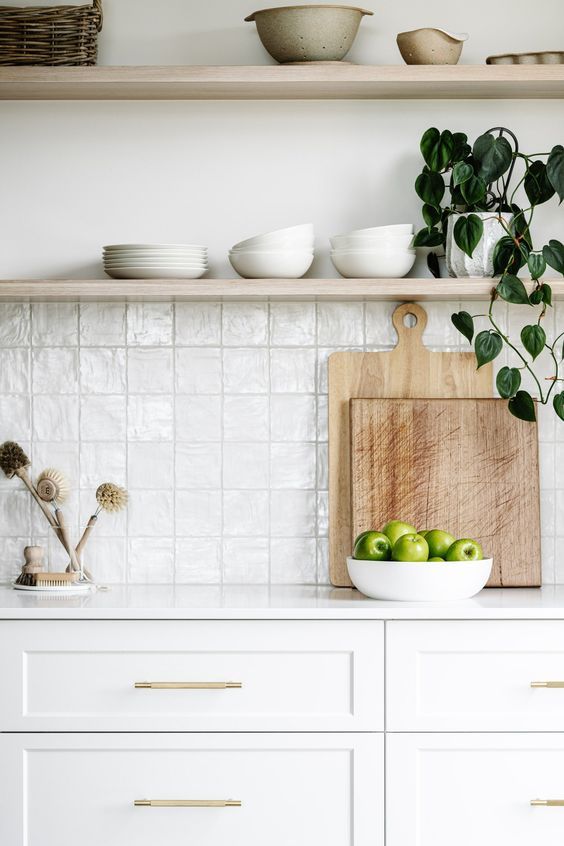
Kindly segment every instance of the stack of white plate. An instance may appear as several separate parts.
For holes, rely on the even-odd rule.
[[[331,255],[332,262],[341,275],[347,278],[400,278],[407,275],[415,263],[416,252],[412,245],[413,239],[413,224],[396,224],[353,231],[330,239],[332,248]]]
[[[312,223],[274,231],[256,236],[235,244],[229,252],[229,259],[234,269],[244,278],[300,278],[308,271],[313,261],[314,251],[314,231]]]
[[[103,258],[105,272],[111,277],[117,279],[163,279],[178,278],[193,279],[201,277],[208,270],[208,252],[206,246],[179,244],[120,244],[105,246]]]

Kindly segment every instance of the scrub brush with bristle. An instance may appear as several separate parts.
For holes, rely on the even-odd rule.
[[[96,498],[98,505],[95,513],[91,516],[80,540],[76,548],[76,553],[79,558],[91,532],[96,524],[99,514],[103,511],[110,513],[116,513],[122,510],[126,507],[128,500],[128,494],[127,490],[114,483],[107,482],[100,485],[96,491]]]
[[[38,504],[52,527],[57,531],[59,527],[55,518],[48,506],[41,498],[33,484],[28,472],[31,463],[28,457],[20,445],[14,442],[8,441],[0,445],[0,468],[9,479],[16,476],[22,481]]]

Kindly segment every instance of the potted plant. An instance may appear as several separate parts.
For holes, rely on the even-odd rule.
[[[447,250],[447,261],[451,274],[460,268],[463,275],[478,275],[477,269],[482,268],[481,276],[494,275],[500,278],[493,289],[487,314],[473,315],[463,311],[452,316],[453,325],[474,345],[478,367],[496,358],[506,345],[513,352],[515,366],[501,368],[495,383],[500,396],[507,399],[511,413],[523,420],[536,421],[535,403],[548,404],[551,400],[556,414],[564,421],[564,391],[557,391],[564,354],[562,331],[549,343],[542,322],[548,308],[552,306],[552,289],[541,280],[548,266],[564,276],[564,245],[557,239],[535,249],[531,234],[531,225],[536,207],[558,196],[561,203],[564,199],[564,147],[558,144],[550,152],[528,155],[520,152],[517,137],[509,130],[498,126],[481,135],[471,147],[465,134],[431,128],[423,136],[420,149],[426,164],[416,181],[416,191],[423,203],[423,216],[426,226],[416,234],[415,246],[442,247]],[[535,310],[520,335],[521,348],[499,324],[493,307],[498,299]],[[551,366],[551,374],[542,381],[533,368],[535,360],[546,349]],[[535,386],[535,396],[521,388],[522,372],[528,372]],[[518,274],[525,266],[533,281],[529,291]],[[485,318],[488,327],[475,336],[475,318]],[[434,275],[439,276],[437,256],[431,253],[428,264]],[[521,188],[529,204],[522,207],[515,202]]]

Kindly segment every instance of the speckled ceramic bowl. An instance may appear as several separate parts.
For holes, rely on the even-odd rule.
[[[262,44],[272,57],[280,63],[295,63],[329,61],[341,61],[347,54],[357,34],[361,20],[366,15],[373,15],[373,12],[361,8],[338,5],[304,5],[262,9],[246,17],[244,21],[255,21]]]
[[[400,33],[397,37],[397,43],[401,54],[406,64],[413,65],[427,64],[432,65],[456,65],[460,58],[464,41],[468,39],[468,35],[464,33],[458,34],[435,28],[422,28],[412,31]]]

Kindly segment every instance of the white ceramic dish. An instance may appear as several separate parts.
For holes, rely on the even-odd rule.
[[[280,252],[287,251],[291,252],[304,251],[309,251],[313,252],[314,248],[314,243],[310,240],[304,240],[303,242],[299,241],[283,242],[260,243],[242,248],[232,247],[229,252],[236,254],[254,252]]]
[[[378,249],[382,247],[388,247],[396,249],[407,249],[411,246],[413,239],[413,235],[409,233],[405,234],[386,234],[379,236],[342,236],[329,239],[334,250],[348,249]]]
[[[202,277],[206,273],[206,268],[182,268],[160,267],[135,267],[113,268],[106,267],[105,272],[111,277],[117,279],[193,279]]]
[[[381,562],[366,561],[347,558],[347,565],[350,578],[356,588],[364,594],[374,599],[393,601],[422,601],[426,602],[463,600],[472,597],[485,587],[490,575],[494,559],[466,562],[426,562],[420,563],[387,561]]]
[[[388,233],[389,234],[413,234],[414,230],[413,224],[395,224],[349,231],[334,237],[352,237],[376,235]]]
[[[306,244],[313,243],[314,239],[314,229],[313,224],[304,224],[254,236],[237,243],[232,248],[233,250],[246,249],[252,249],[259,245],[262,247],[276,243],[286,246],[293,244],[300,246]]]
[[[137,267],[142,266],[168,266],[175,267],[179,266],[194,267],[207,267],[208,265],[207,261],[189,260],[171,260],[169,261],[161,259],[155,260],[144,260],[139,259],[135,260],[104,260],[104,266],[111,266],[120,267],[133,266]]]
[[[80,594],[94,589],[94,584],[89,583],[87,584],[75,584],[70,587],[60,588],[62,587],[43,587],[24,585],[20,585],[13,583],[12,585],[13,589],[21,591],[26,591],[34,593],[49,594],[56,594],[64,596]]]
[[[416,251],[400,251],[398,252],[371,252],[331,253],[331,259],[334,266],[343,277],[348,278],[403,278],[411,271],[416,259]]]
[[[186,251],[178,250],[163,251],[151,250],[145,250],[129,251],[126,250],[122,251],[106,251],[102,254],[108,258],[112,258],[149,257],[153,258],[164,257],[196,257],[200,258],[208,256],[207,250],[184,250]]]
[[[102,248],[106,251],[125,250],[144,250],[148,249],[155,250],[185,249],[194,250],[207,250],[206,245],[184,244],[116,244],[114,245],[106,245]]]
[[[282,252],[260,253],[249,253],[229,254],[229,259],[236,272],[244,278],[301,278],[309,269],[313,261],[313,253],[309,251],[294,252]]]

